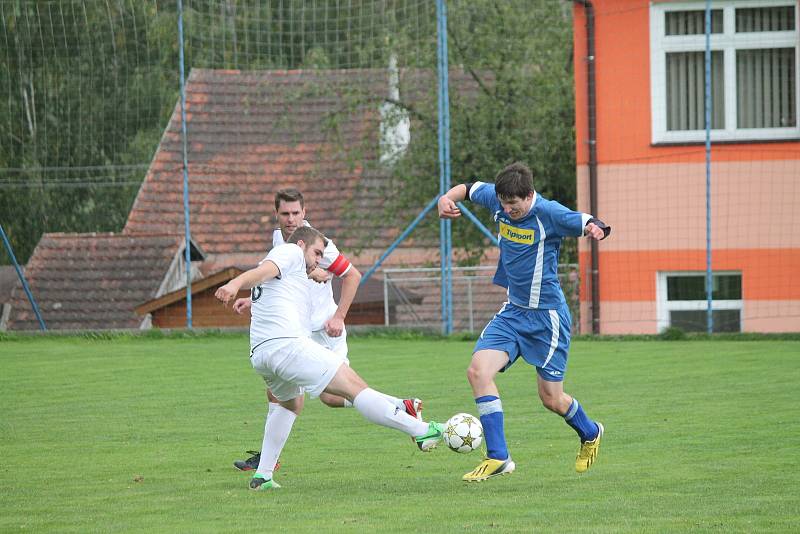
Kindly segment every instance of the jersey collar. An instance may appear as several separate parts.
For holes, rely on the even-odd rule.
[[[529,211],[522,217],[524,218],[529,216],[533,211],[535,206],[538,199],[538,195],[536,191],[534,191],[532,200],[531,205]]]

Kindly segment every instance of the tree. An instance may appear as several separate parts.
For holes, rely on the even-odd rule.
[[[0,217],[20,261],[25,263],[43,232],[120,230],[177,96],[176,10],[166,9],[155,0],[136,2],[127,1],[46,3],[20,0],[3,4],[2,16],[6,53],[0,56],[0,70],[6,74],[0,82],[0,92],[5,102],[0,108]],[[4,249],[0,253],[0,263],[10,262]]]
[[[525,161],[533,170],[536,189],[547,197],[556,199],[569,206],[575,206],[574,110],[572,64],[572,23],[569,5],[546,0],[520,0],[501,2],[486,0],[448,2],[448,33],[450,76],[450,130],[452,183],[478,180],[491,181],[501,168],[514,161]],[[405,212],[408,223],[439,190],[437,98],[434,84],[425,101],[400,100],[399,104],[412,116],[411,142],[406,153],[391,169],[390,188],[397,191],[385,196],[380,217]],[[477,228],[467,222],[453,226],[454,246],[468,248],[467,264],[476,261],[488,242]],[[432,214],[413,236],[420,241],[438,239],[438,219]],[[476,214],[491,228],[489,215],[480,210]],[[453,74],[462,69],[468,80],[459,82]]]
[[[178,97],[178,48],[176,4],[168,0],[127,0],[43,2],[32,0],[7,0],[0,11],[6,53],[0,56],[0,97],[5,101],[0,110],[0,218],[21,261],[25,262],[44,231],[103,231],[120,230]],[[280,0],[245,3],[230,0],[185,0],[186,66],[191,67],[253,69],[387,69],[392,57],[400,68],[426,73],[424,95],[401,82],[399,98],[355,88],[350,96],[342,95],[341,116],[363,105],[375,110],[394,106],[396,120],[411,120],[411,140],[403,155],[390,164],[381,162],[372,137],[364,147],[344,147],[352,158],[362,158],[380,180],[364,182],[364,198],[384,200],[370,215],[404,227],[438,191],[438,138],[436,66],[435,3],[406,0]],[[489,181],[502,166],[519,159],[534,169],[537,191],[574,206],[575,190],[570,4],[547,0],[449,0],[448,5],[449,63],[453,73],[464,72],[467,79],[451,80],[451,166],[453,183],[479,178]],[[473,262],[486,242],[471,224],[456,224],[453,244],[470,248]],[[432,215],[412,237],[421,241],[438,239],[438,223]],[[336,139],[337,117],[333,113],[328,123],[332,139]],[[0,264],[10,260],[0,251]],[[370,244],[368,231],[362,245]]]

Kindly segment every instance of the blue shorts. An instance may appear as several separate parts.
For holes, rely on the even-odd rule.
[[[571,323],[571,316],[567,305],[563,305],[558,309],[551,310],[543,309],[527,309],[506,302],[484,329],[473,351],[489,349],[507,352],[510,361],[500,372],[507,370],[520,356],[528,363],[535,366],[542,379],[555,382],[562,381],[565,375],[570,341]]]

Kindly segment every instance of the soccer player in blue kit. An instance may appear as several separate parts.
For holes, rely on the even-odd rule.
[[[557,276],[560,245],[564,237],[586,236],[598,240],[608,237],[611,228],[591,215],[570,210],[557,202],[545,199],[534,190],[532,173],[526,165],[516,162],[498,172],[494,184],[479,182],[456,185],[438,200],[438,209],[440,218],[454,219],[461,215],[456,203],[467,200],[489,209],[498,225],[500,256],[493,282],[507,289],[507,301],[484,329],[477,341],[467,373],[483,428],[488,456],[472,471],[463,476],[463,481],[474,482],[513,472],[515,468],[506,444],[502,403],[494,379],[497,373],[505,371],[519,358],[536,367],[539,397],[546,408],[560,415],[579,435],[581,444],[575,465],[576,472],[586,472],[596,459],[604,429],[602,424],[590,419],[579,402],[564,392],[563,385],[570,341],[571,316]]]

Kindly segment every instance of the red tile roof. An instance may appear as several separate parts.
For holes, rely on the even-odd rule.
[[[108,233],[74,234],[53,233],[43,235],[26,266],[25,274],[48,329],[110,329],[139,328],[143,319],[134,313],[135,306],[155,297],[176,255],[183,250],[183,235],[124,235]],[[11,296],[11,312],[7,326],[9,330],[39,330],[38,323],[19,281]]]
[[[304,192],[311,222],[330,236],[345,250],[364,228],[342,216],[349,202],[357,196],[359,206],[371,201],[363,195],[377,195],[357,189],[360,183],[381,178],[368,170],[379,155],[379,106],[389,89],[386,70],[259,71],[247,72],[193,69],[186,84],[191,227],[192,237],[210,256],[247,253],[261,254],[270,245],[274,194],[279,188],[293,186]],[[181,111],[177,105],[123,231],[128,234],[183,232]],[[435,72],[407,71],[401,74],[404,100],[436,99]],[[387,229],[369,229],[383,238],[374,246],[385,249],[402,229],[387,221]],[[450,83],[468,86],[465,75],[453,72]]]
[[[361,261],[371,263],[386,249],[416,212],[374,228],[344,214],[347,209],[374,209],[390,191],[375,164],[379,156],[380,107],[389,91],[387,70],[239,71],[193,69],[187,82],[187,121],[192,241],[202,248],[208,259],[201,269],[207,273],[247,261],[257,261],[271,244],[274,193],[281,187],[296,187],[304,193],[310,221],[332,238],[343,251],[356,248],[365,232],[377,237],[371,250],[364,251]],[[133,308],[154,298],[183,242],[183,159],[179,108],[177,104],[121,234],[47,234],[41,239],[25,271],[49,329],[137,328],[142,323]],[[436,76],[434,71],[410,70],[400,72],[401,99],[418,109],[436,107]],[[411,241],[392,254],[392,262],[418,264],[438,259],[438,245]],[[14,290],[8,329],[38,329],[38,324],[20,286]],[[450,73],[451,86],[463,94],[474,93],[477,87],[461,72]]]

